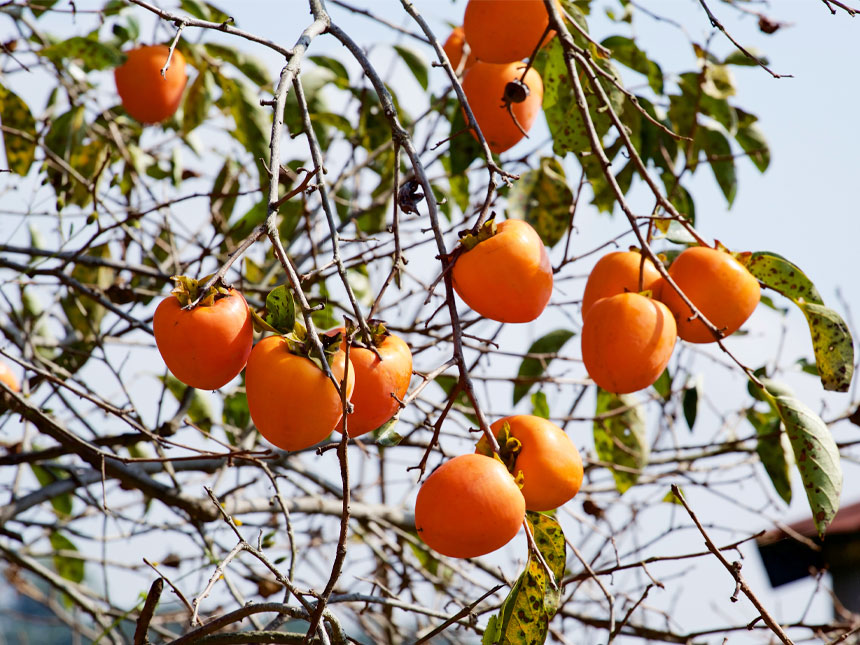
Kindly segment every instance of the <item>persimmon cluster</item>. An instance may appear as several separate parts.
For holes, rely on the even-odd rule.
[[[549,18],[542,0],[470,0],[466,5],[462,27],[454,28],[443,47],[453,68],[463,75],[462,85],[472,112],[492,152],[498,154],[508,150],[526,136],[541,108],[543,95],[543,84],[540,75],[523,59],[530,59],[538,48],[546,43],[555,33],[549,29]]]
[[[753,312],[760,299],[760,284],[740,262],[727,251],[697,245],[681,252],[668,269],[668,274],[697,310],[693,310],[677,290],[663,279],[652,262],[636,251],[610,253],[599,260],[588,278],[582,302],[583,325],[581,343],[583,361],[590,377],[602,388],[612,393],[629,393],[651,386],[663,372],[671,356],[677,336],[691,343],[712,343],[737,331]],[[708,328],[702,320],[702,315],[713,324],[718,333]]]
[[[298,342],[294,334],[277,334],[265,337],[254,345],[252,314],[243,296],[233,289],[212,286],[197,306],[190,307],[200,296],[197,281],[182,277],[176,279],[178,286],[156,309],[153,326],[157,346],[166,364],[175,377],[187,385],[202,389],[217,389],[227,384],[245,368],[245,386],[251,418],[262,435],[276,447],[293,451],[307,448],[323,440],[334,430],[342,431],[345,424],[349,436],[355,437],[379,428],[395,415],[408,388],[412,372],[412,355],[406,343],[380,325],[373,326],[372,348],[357,344],[350,346],[347,358],[344,330],[336,329],[320,335],[331,373],[343,387],[345,399],[352,403],[353,411],[344,423],[341,393],[316,362],[307,344]]]

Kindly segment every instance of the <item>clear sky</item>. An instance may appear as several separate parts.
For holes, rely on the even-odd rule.
[[[758,31],[756,19],[715,0],[709,5],[737,40],[766,54],[771,70],[794,77],[775,79],[758,67],[737,67],[734,72],[738,88],[735,104],[757,115],[772,150],[771,166],[762,176],[748,160],[737,160],[739,188],[733,208],[729,211],[708,167],[702,166],[688,187],[695,196],[699,230],[706,238],[717,238],[734,250],[770,250],[785,256],[800,266],[815,283],[827,303],[847,317],[860,317],[860,287],[857,245],[860,238],[860,127],[857,120],[860,101],[860,17],[852,19],[841,11],[834,17],[822,1],[784,0],[777,3],[739,3],[788,24],[771,36]],[[697,593],[674,597],[671,590],[648,598],[652,604],[670,609],[690,629],[741,620],[750,607],[727,602],[734,589],[728,574],[715,562],[703,562],[697,570],[698,580],[687,582]],[[245,0],[229,4],[240,28],[291,46],[310,19],[303,0]],[[697,61],[686,37],[676,28],[634,9],[637,43],[670,74],[693,70]],[[762,600],[786,622],[800,617],[815,584],[807,580],[775,593],[771,592],[753,548],[745,547],[744,573]],[[429,49],[365,18],[332,5],[332,15],[355,39],[371,49],[371,57],[384,71],[391,56],[390,44],[402,42],[431,55]],[[749,336],[732,340],[732,346],[751,364],[762,364],[777,350],[777,316],[760,308],[751,322]],[[684,25],[693,40],[704,43],[714,31],[697,0],[641,0],[641,5]],[[697,491],[690,494],[692,504],[715,522],[749,532],[770,526],[769,520],[780,515],[771,509],[764,517],[750,511],[732,517],[734,505]],[[583,253],[627,226],[618,216],[611,219],[588,207],[579,214],[576,250]],[[805,402],[827,419],[843,411],[849,402],[848,395],[823,395],[813,378],[788,372],[780,377],[792,384]],[[450,23],[460,23],[465,0],[414,0],[417,7],[444,38]],[[800,357],[813,358],[805,319],[793,308],[788,317],[783,364]],[[524,352],[531,340],[567,321],[560,315],[543,318],[539,327],[506,329],[500,340]],[[722,401],[737,406],[738,380],[727,382],[702,359],[707,381],[716,388],[710,396],[717,411]],[[398,0],[352,0],[396,24],[412,28]],[[402,101],[416,114],[427,99],[410,79],[397,87]],[[592,33],[599,39],[618,33],[631,34],[596,12],[590,19]],[[0,240],[26,240],[26,229],[11,217],[0,219]],[[322,37],[314,41],[310,54],[327,53],[345,61],[348,53],[331,38]],[[793,520],[809,513],[796,475],[794,503],[778,519]],[[852,463],[844,462],[846,480],[843,505],[854,501],[860,472]],[[692,552],[701,548],[701,540],[688,532],[663,547]],[[649,212],[653,201],[644,190],[635,188],[630,198],[637,212]],[[733,47],[719,32],[711,39],[712,50],[725,56]],[[818,595],[809,618],[829,619],[829,606]],[[678,507],[663,507],[648,517],[658,529]],[[856,438],[857,428],[843,423],[836,431],[838,440]],[[276,72],[282,63],[262,48],[255,52]],[[732,634],[730,644],[760,641],[744,634]],[[431,87],[444,87],[442,72],[433,68]],[[543,123],[537,124],[532,141],[548,136]],[[577,441],[581,448],[591,446],[588,427]],[[0,40],[8,38],[9,22],[0,21]],[[712,434],[700,424],[696,438],[707,439]],[[530,141],[511,151],[508,157],[529,149]],[[728,531],[719,533],[726,543],[738,536]],[[36,98],[45,88],[29,87],[27,92]],[[96,4],[78,0],[79,10]],[[492,403],[490,409],[499,412],[504,404]],[[0,176],[0,189],[10,180]],[[639,82],[632,72],[624,78]]]

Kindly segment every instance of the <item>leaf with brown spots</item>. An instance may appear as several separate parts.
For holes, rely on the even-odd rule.
[[[840,464],[840,457],[837,446],[827,426],[815,413],[799,400],[791,396],[781,395],[773,397],[773,401],[781,418],[792,447],[797,465],[819,535],[823,536],[827,527],[838,511],[843,479]]]
[[[824,304],[815,286],[803,272],[795,265],[780,255],[769,252],[755,252],[750,254],[738,254],[737,258],[763,285],[776,291],[799,304],[803,302]]]
[[[809,303],[799,305],[807,319],[810,329],[818,372],[825,390],[847,392],[853,376],[854,364],[854,353],[853,340],[847,325],[840,315],[835,311],[822,305]]]
[[[556,612],[559,598],[558,593],[547,581],[547,572],[538,560],[530,553],[526,569],[514,585],[501,607],[498,615],[491,617],[482,640],[482,645],[540,645],[545,642],[548,632],[549,621]],[[564,535],[560,526],[555,519],[547,515],[529,511],[526,517],[539,550],[555,576],[556,582],[560,581],[565,567],[566,560]]]
[[[2,135],[8,167],[13,172],[22,176],[26,176],[35,158],[36,142],[36,130],[35,121],[26,103],[14,93],[0,85],[0,121],[4,128]]]
[[[825,306],[815,286],[797,266],[781,256],[768,252],[735,254],[739,261],[763,284],[790,299],[802,310],[809,324],[818,371],[825,390],[844,392],[848,390],[853,376],[853,364],[854,360],[853,341],[847,326],[839,314]]]

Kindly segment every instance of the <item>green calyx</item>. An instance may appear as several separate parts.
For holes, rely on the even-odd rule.
[[[477,232],[466,231],[460,232],[460,243],[466,251],[471,250],[480,243],[491,238],[497,234],[497,226],[495,220],[495,213],[491,218],[485,222]]]
[[[293,354],[307,358],[323,369],[320,357],[309,337],[306,327],[297,320],[295,302],[291,292],[285,285],[280,285],[268,293],[266,300],[266,306],[262,313],[251,309],[252,320],[256,331],[261,332],[268,331],[282,336],[287,342],[288,350]],[[335,355],[343,340],[343,334],[339,332],[335,334],[319,333],[318,337],[323,347],[326,361],[331,367]]]
[[[175,287],[171,292],[177,299],[182,307],[186,307],[196,300],[200,296],[202,286],[213,276],[209,275],[199,280],[184,276],[172,276],[171,279],[175,283]],[[212,306],[216,300],[229,294],[229,289],[220,284],[216,283],[207,290],[200,301],[197,306]]]

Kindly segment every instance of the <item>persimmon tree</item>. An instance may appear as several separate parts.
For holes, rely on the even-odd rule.
[[[669,365],[653,384],[636,393],[615,394],[596,387],[581,361],[583,279],[601,254],[632,246],[688,307],[690,295],[671,280],[670,263],[689,245],[729,250],[762,287],[763,326],[778,329],[788,307],[798,306],[808,321],[813,360],[803,364],[820,391],[849,392],[855,359],[849,327],[804,272],[776,249],[746,248],[743,232],[727,224],[722,245],[701,235],[692,176],[710,172],[729,207],[738,192],[738,166],[768,170],[767,116],[745,110],[732,69],[753,66],[766,82],[781,77],[759,51],[739,45],[718,14],[754,13],[764,36],[781,25],[749,2],[699,2],[710,39],[693,42],[696,67],[678,70],[673,60],[653,60],[636,28],[642,20],[674,20],[627,0],[543,0],[549,23],[523,66],[543,79],[542,125],[508,153],[493,154],[463,90],[464,55],[455,68],[443,49],[450,26],[430,23],[423,3],[411,0],[361,7],[337,0],[293,0],[280,8],[302,31],[294,42],[274,41],[243,29],[243,9],[189,0],[162,6],[142,0],[111,0],[99,7],[52,0],[0,1],[5,32],[0,69],[0,126],[5,154],[0,170],[1,357],[21,383],[2,378],[0,541],[4,573],[15,590],[47,605],[74,632],[91,641],[116,643],[577,642],[730,642],[748,633],[761,642],[837,639],[855,628],[848,615],[825,622],[776,615],[747,582],[736,554],[764,527],[729,522],[705,502],[718,497],[722,508],[779,519],[793,496],[803,496],[822,537],[840,506],[843,458],[852,454],[852,441],[837,444],[832,432],[857,408],[856,390],[841,397],[844,412],[824,420],[779,379],[787,368],[775,342],[764,362],[693,306],[689,312],[714,339],[705,349],[679,341]],[[359,437],[336,433],[310,448],[284,452],[267,443],[250,419],[243,374],[212,393],[187,386],[168,371],[155,347],[153,317],[178,275],[243,293],[257,319],[257,342],[276,321],[298,330],[318,368],[334,381],[319,332],[341,327],[370,353],[379,318],[412,349],[414,373],[389,422]],[[516,539],[493,555],[455,560],[429,549],[415,529],[414,506],[419,487],[437,466],[460,454],[506,452],[490,424],[518,412],[550,419],[565,430],[583,455],[584,477],[577,497],[552,513],[529,511]],[[474,312],[455,293],[451,270],[470,239],[508,218],[527,221],[548,250],[555,287],[541,318],[529,323],[497,323]],[[159,124],[141,125],[121,106],[111,74],[139,44],[159,44],[184,61],[189,77],[178,111]],[[673,598],[700,583],[696,566],[719,563],[709,582],[726,604],[741,598],[743,609],[714,622],[672,615]],[[511,106],[528,99],[518,87],[479,100],[522,128]],[[358,17],[388,32],[392,45],[365,42],[361,29],[345,29],[336,16]],[[316,397],[288,388],[282,409],[299,426]],[[498,301],[505,286],[472,272],[470,290],[514,311],[521,303]],[[579,231],[577,220],[586,209],[605,213],[606,231]],[[820,7],[846,20],[856,9],[827,0]],[[449,523],[480,527],[481,507],[466,518],[451,514]],[[342,388],[342,405],[348,429],[350,405]]]

